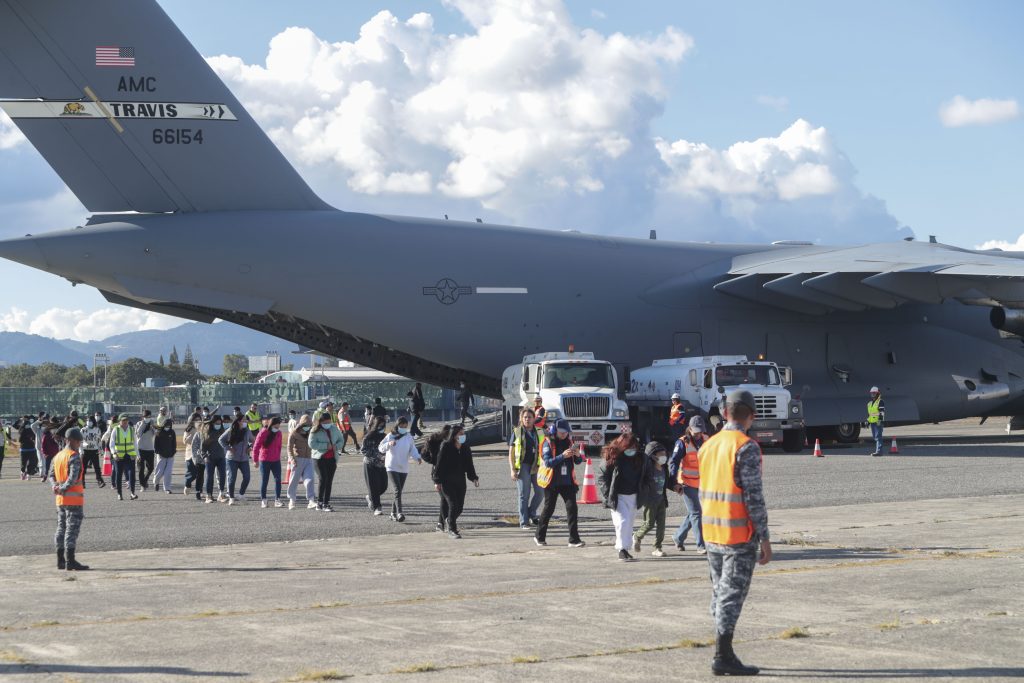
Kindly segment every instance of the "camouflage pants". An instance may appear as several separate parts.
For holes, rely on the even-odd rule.
[[[55,547],[58,549],[74,550],[76,545],[84,515],[83,506],[62,506],[58,508],[58,523],[55,538]]]
[[[756,541],[751,548],[745,547],[739,552],[719,552],[709,544],[707,550],[712,586],[712,594],[710,608],[711,616],[715,618],[718,635],[733,633],[748,592],[758,555],[758,547]]]

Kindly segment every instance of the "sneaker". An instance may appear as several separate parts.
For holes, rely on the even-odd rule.
[[[161,489],[161,485],[158,483],[157,483],[154,488],[155,493],[156,492],[159,492]]]
[[[378,508],[374,509],[373,514],[375,516],[379,516],[383,515],[382,509]]]
[[[870,454],[873,457],[880,457],[882,454],[879,452],[874,452]]]
[[[123,495],[119,493],[119,494],[116,495],[118,501],[123,501]]]
[[[276,508],[280,508],[284,506],[283,502],[279,499],[275,499],[274,503],[274,507]]]
[[[369,495],[366,495],[365,498],[369,510],[372,511],[374,510],[371,499]]]
[[[630,556],[624,548],[618,552],[618,559],[625,562],[630,560]]]
[[[634,536],[633,541],[633,547],[632,545],[633,552],[639,553],[641,550],[641,540]]]
[[[232,506],[236,504],[236,500],[233,498],[229,498],[227,505]]]
[[[134,500],[133,501],[138,499],[138,495],[134,492],[129,495],[130,500]]]
[[[222,503],[227,502],[228,498],[224,492],[220,491],[218,494],[217,502],[221,502]]]
[[[106,486],[106,482],[101,480],[97,483],[98,487],[102,489],[103,488]],[[170,491],[167,492],[170,493]]]
[[[319,507],[316,501],[310,500],[307,504],[307,509],[318,509]]]
[[[317,503],[316,505],[315,503],[315,509],[318,511],[323,511],[323,507],[321,504]]]
[[[239,494],[234,497],[240,502],[245,502],[246,500],[245,496],[243,494]]]
[[[194,490],[190,487],[186,486],[183,491],[184,496],[185,495],[190,495],[193,491]]]
[[[207,495],[206,497],[205,495],[204,503],[209,504],[214,503],[214,499],[211,496]]]
[[[625,553],[627,561],[634,561],[635,558],[631,555],[630,555],[628,551]]]
[[[404,514],[399,514],[396,521],[402,523],[400,522],[404,522],[406,518]]]
[[[141,487],[141,488],[143,492],[148,491],[148,486],[145,484],[144,483]]]
[[[677,550],[681,551],[681,552],[685,551],[685,545],[682,543],[677,543],[676,546]]]
[[[440,522],[437,522],[435,526],[435,530],[438,532],[445,532],[446,528],[444,524]]]
[[[289,500],[288,507],[289,511],[290,510],[294,509],[296,505],[294,500]]]
[[[698,548],[696,552],[697,552],[698,555],[705,555],[708,553],[707,552],[706,548]]]
[[[389,517],[392,521],[397,521],[397,515],[396,517],[395,513],[391,513],[390,512]]]
[[[325,504],[322,509],[324,512],[328,512],[332,513],[334,512],[333,507],[329,504]]]
[[[268,507],[268,501],[265,499],[261,499],[261,503],[260,507],[265,509],[266,508]]]
[[[529,530],[531,529],[531,525],[529,524],[521,524],[520,527],[520,529],[525,530]]]
[[[585,547],[586,543],[582,540],[577,540],[575,541],[571,541],[568,543],[568,547],[573,548],[580,548]]]
[[[655,557],[661,558],[666,556],[666,553],[660,548],[656,548],[652,551],[651,555]]]
[[[450,531],[448,532],[448,536],[453,539],[460,539],[462,538],[460,533],[456,530],[454,531]]]
[[[24,473],[22,473],[21,476],[21,480],[24,481],[28,479],[28,476]]]
[[[539,517],[531,517],[529,521],[531,525],[537,526],[541,523]]]
[[[546,541],[535,537],[534,540],[536,545],[540,547],[542,547],[547,546],[547,545]]]

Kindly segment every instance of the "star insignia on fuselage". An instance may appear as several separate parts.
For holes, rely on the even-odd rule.
[[[462,295],[468,295],[473,293],[472,287],[460,286],[452,278],[443,278],[437,282],[435,286],[422,287],[422,293],[426,296],[435,296],[439,302],[445,305],[450,305],[456,303]]]

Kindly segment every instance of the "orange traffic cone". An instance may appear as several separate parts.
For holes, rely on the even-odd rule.
[[[824,457],[823,453],[821,448],[820,439],[816,439],[814,447],[814,457]]]
[[[890,454],[898,454],[899,450],[897,444],[896,439],[894,438],[891,443]]]
[[[112,464],[110,455],[110,451],[104,451],[104,456],[102,468],[102,476],[112,476]]]
[[[287,465],[284,479],[282,484],[289,484],[292,476],[294,467],[293,466],[293,461],[289,458]]]
[[[601,502],[597,491],[595,477],[591,467],[591,459],[587,457],[585,466],[584,481],[580,497],[577,502],[580,504],[598,504]]]

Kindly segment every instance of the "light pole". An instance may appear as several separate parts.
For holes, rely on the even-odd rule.
[[[102,361],[104,370],[103,381],[103,387],[106,387],[107,377],[107,365],[109,361],[109,356],[105,353],[94,353],[93,361],[94,381],[94,386],[99,386],[98,381],[98,364]]]

